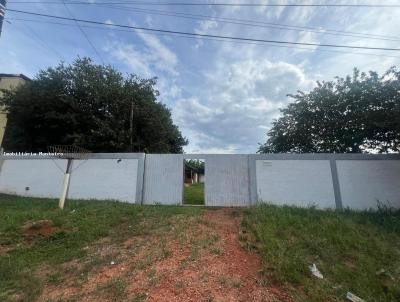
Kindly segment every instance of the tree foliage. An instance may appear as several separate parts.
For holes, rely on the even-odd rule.
[[[59,64],[56,68],[50,68],[39,72],[35,79],[11,91],[5,93],[1,101],[8,113],[8,121],[3,146],[6,151],[43,151],[50,145],[64,145],[75,144],[96,152],[123,152],[130,151],[139,152],[180,153],[187,140],[183,138],[177,126],[173,124],[170,111],[165,105],[157,101],[158,93],[155,88],[156,79],[142,79],[132,74],[125,77],[119,72],[110,66],[95,65],[89,58],[77,59],[72,65]]]
[[[282,116],[273,122],[272,128],[268,133],[269,138],[266,143],[260,146],[259,152],[264,153],[292,152],[296,153],[313,152],[339,152],[348,153],[371,152],[400,152],[400,71],[393,67],[380,76],[376,72],[362,73],[355,69],[352,76],[344,78],[335,77],[335,81],[323,82],[317,82],[317,86],[309,93],[299,92],[294,95],[288,95],[296,100],[285,108],[281,110]]]
[[[195,159],[191,159],[189,160],[185,160],[185,166],[192,169],[196,170],[201,173],[204,173],[205,169],[205,162],[202,160]]]

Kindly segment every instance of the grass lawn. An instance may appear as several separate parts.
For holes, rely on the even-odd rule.
[[[184,204],[193,205],[203,205],[205,204],[204,199],[204,183],[197,183],[184,188]]]
[[[210,260],[223,256],[226,240],[222,240],[217,233],[219,227],[204,218],[211,215],[217,211],[194,207],[164,206],[143,206],[107,201],[68,201],[63,211],[58,209],[56,200],[0,195],[0,301],[34,301],[41,297],[41,301],[67,301],[59,298],[51,297],[51,293],[64,289],[76,291],[68,296],[68,301],[79,301],[88,297],[104,301],[142,301],[146,300],[146,293],[165,278],[158,275],[155,265],[163,261],[178,261],[178,268],[192,275],[196,263],[201,263],[200,268],[206,268]],[[222,219],[240,219],[244,210],[241,232],[237,235],[244,246],[258,250],[263,259],[261,274],[257,276],[257,284],[267,289],[277,285],[290,293],[296,301],[346,301],[345,296],[348,291],[368,301],[400,301],[400,213],[383,209],[377,212],[328,211],[261,205],[246,209],[235,209],[232,216],[215,216],[215,221]],[[35,225],[26,232],[27,223],[40,220],[52,222],[51,231],[48,235],[37,235]],[[190,202],[196,204],[204,187],[200,184],[188,188]],[[323,280],[311,275],[309,268],[314,262],[324,276]],[[132,295],[138,275],[143,282],[136,297]],[[176,291],[184,291],[184,284],[179,282],[174,285]],[[210,276],[198,271],[203,281],[212,280]],[[177,274],[173,266],[171,278],[182,277],[186,274]],[[242,287],[235,286],[226,290],[226,295]],[[210,281],[210,287],[216,285],[221,286],[218,282]],[[220,274],[225,274],[226,270],[221,268]],[[174,250],[180,257],[172,256]]]
[[[163,236],[168,233],[178,234],[187,228],[188,219],[194,219],[203,211],[198,208],[167,206],[140,206],[115,202],[85,201],[68,201],[63,212],[57,208],[58,201],[49,199],[27,198],[4,195],[0,195],[0,301],[34,301],[41,293],[45,284],[57,284],[65,281],[62,276],[68,276],[67,281],[75,280],[79,285],[79,280],[85,279],[93,268],[100,265],[108,264],[117,257],[99,255],[93,253],[88,257],[92,245],[95,246],[103,238],[111,238],[107,248],[136,236],[141,236],[145,238],[150,234],[160,236],[157,240],[157,253],[149,250],[146,258],[150,263],[156,257],[163,257]],[[27,238],[20,229],[27,221],[49,220],[53,222],[55,230],[48,236],[39,236],[32,238]],[[120,294],[125,284],[120,280],[115,280],[115,284],[109,284],[110,288],[99,288],[99,292],[106,291],[113,296]],[[80,265],[72,265],[70,261],[78,261]]]
[[[340,212],[261,205],[246,210],[246,214],[242,223],[244,234],[240,235],[246,239],[250,233],[253,238],[254,247],[258,248],[265,262],[263,270],[265,274],[286,285],[297,301],[345,301],[346,292],[350,291],[366,301],[400,301],[400,213],[384,209],[376,213],[346,211]],[[325,278],[319,279],[311,275],[309,268],[314,262]]]

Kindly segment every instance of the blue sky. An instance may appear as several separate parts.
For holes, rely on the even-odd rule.
[[[328,48],[318,47],[291,48],[256,44],[225,42],[133,31],[117,31],[107,28],[82,27],[100,54],[100,59],[74,23],[7,12],[0,43],[0,73],[23,73],[32,77],[41,69],[56,65],[61,59],[69,63],[78,56],[88,56],[98,63],[110,64],[124,73],[134,73],[144,77],[158,77],[159,100],[167,104],[172,111],[173,119],[191,143],[184,149],[188,153],[255,153],[259,143],[265,142],[267,132],[273,119],[279,117],[279,110],[292,100],[285,95],[301,90],[311,90],[317,80],[331,80],[335,75],[344,76],[351,73],[355,66],[364,71],[373,70],[382,72],[391,66],[400,64],[400,52],[353,50],[320,51]],[[399,42],[400,8],[268,7],[236,7],[144,6],[128,4],[117,4],[105,7],[97,4],[107,0],[88,0],[97,5],[78,5],[68,4],[68,8],[76,18],[94,20],[104,22],[209,34],[302,42],[339,44],[398,48]],[[10,0],[7,8],[71,17],[60,0],[59,4],[18,4]],[[332,30],[390,36],[390,39],[376,39],[330,34]],[[319,28],[321,33],[285,29],[266,26],[265,22],[305,27]],[[181,18],[165,15],[176,12],[214,17],[219,20]],[[222,22],[221,18],[256,21],[258,26]],[[252,3],[317,3],[314,1],[267,1],[257,0]],[[365,55],[359,53],[384,54],[389,57]],[[63,25],[36,21],[46,21],[67,23]],[[382,2],[354,1],[351,3],[378,3]],[[385,4],[399,4],[395,1],[385,1]]]

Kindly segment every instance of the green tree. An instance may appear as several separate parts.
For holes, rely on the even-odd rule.
[[[205,162],[203,160],[191,159],[189,160],[185,160],[185,165],[190,168],[197,170],[199,172],[204,173],[205,167]]]
[[[127,152],[182,153],[182,147],[188,143],[172,120],[170,110],[163,104],[157,101],[158,92],[155,88],[156,79],[142,79],[134,75],[124,76],[110,66],[95,65],[89,58],[80,58],[70,65],[60,64],[56,67],[39,72],[35,79],[9,92],[5,91],[1,103],[6,107],[8,119],[3,145],[5,151],[45,151],[49,145],[64,145],[75,144],[86,148],[94,152]]]
[[[295,153],[316,152],[340,152],[344,153],[375,152],[400,152],[400,71],[393,67],[380,76],[376,72],[362,73],[355,69],[352,76],[344,78],[335,77],[335,81],[323,82],[317,82],[317,86],[309,93],[299,92],[294,95],[288,95],[296,100],[289,104],[287,108],[281,109],[282,116],[273,122],[272,128],[268,133],[268,141],[259,148],[259,153],[268,153],[291,152]]]

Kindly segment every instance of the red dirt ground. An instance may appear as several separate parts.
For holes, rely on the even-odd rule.
[[[259,285],[261,261],[257,254],[248,252],[241,247],[238,240],[240,217],[234,217],[231,210],[222,209],[206,212],[204,219],[214,227],[222,242],[223,251],[220,255],[208,253],[182,271],[178,270],[179,259],[186,256],[187,252],[176,246],[171,257],[157,265],[157,270],[163,277],[163,281],[149,291],[147,301],[262,301],[290,301],[289,297],[275,287],[267,287]],[[175,287],[177,283],[184,286],[180,289]]]
[[[166,301],[170,302],[181,301],[292,301],[291,297],[281,288],[268,280],[261,273],[262,264],[259,255],[254,252],[246,251],[240,244],[238,239],[241,217],[240,212],[229,209],[219,209],[206,211],[201,223],[192,228],[188,228],[188,236],[194,240],[214,234],[217,239],[213,242],[206,241],[193,257],[193,246],[187,243],[183,243],[177,239],[168,239],[165,248],[168,252],[165,257],[159,257],[151,260],[149,264],[138,269],[133,269],[133,264],[137,263],[138,259],[144,259],[151,249],[161,238],[141,238],[140,250],[130,251],[114,265],[106,265],[92,272],[79,289],[70,282],[64,282],[62,286],[46,286],[39,301],[45,301],[78,297],[77,301],[117,301],[116,297],[99,293],[99,286],[117,278],[125,280],[126,286],[123,297],[118,301]],[[125,250],[131,243],[140,239],[134,238],[116,248]]]
[[[24,224],[21,229],[22,233],[25,238],[30,239],[40,236],[44,237],[48,237],[49,236],[58,230],[58,228],[54,226],[53,222],[49,220],[40,220],[36,221],[30,221]]]

